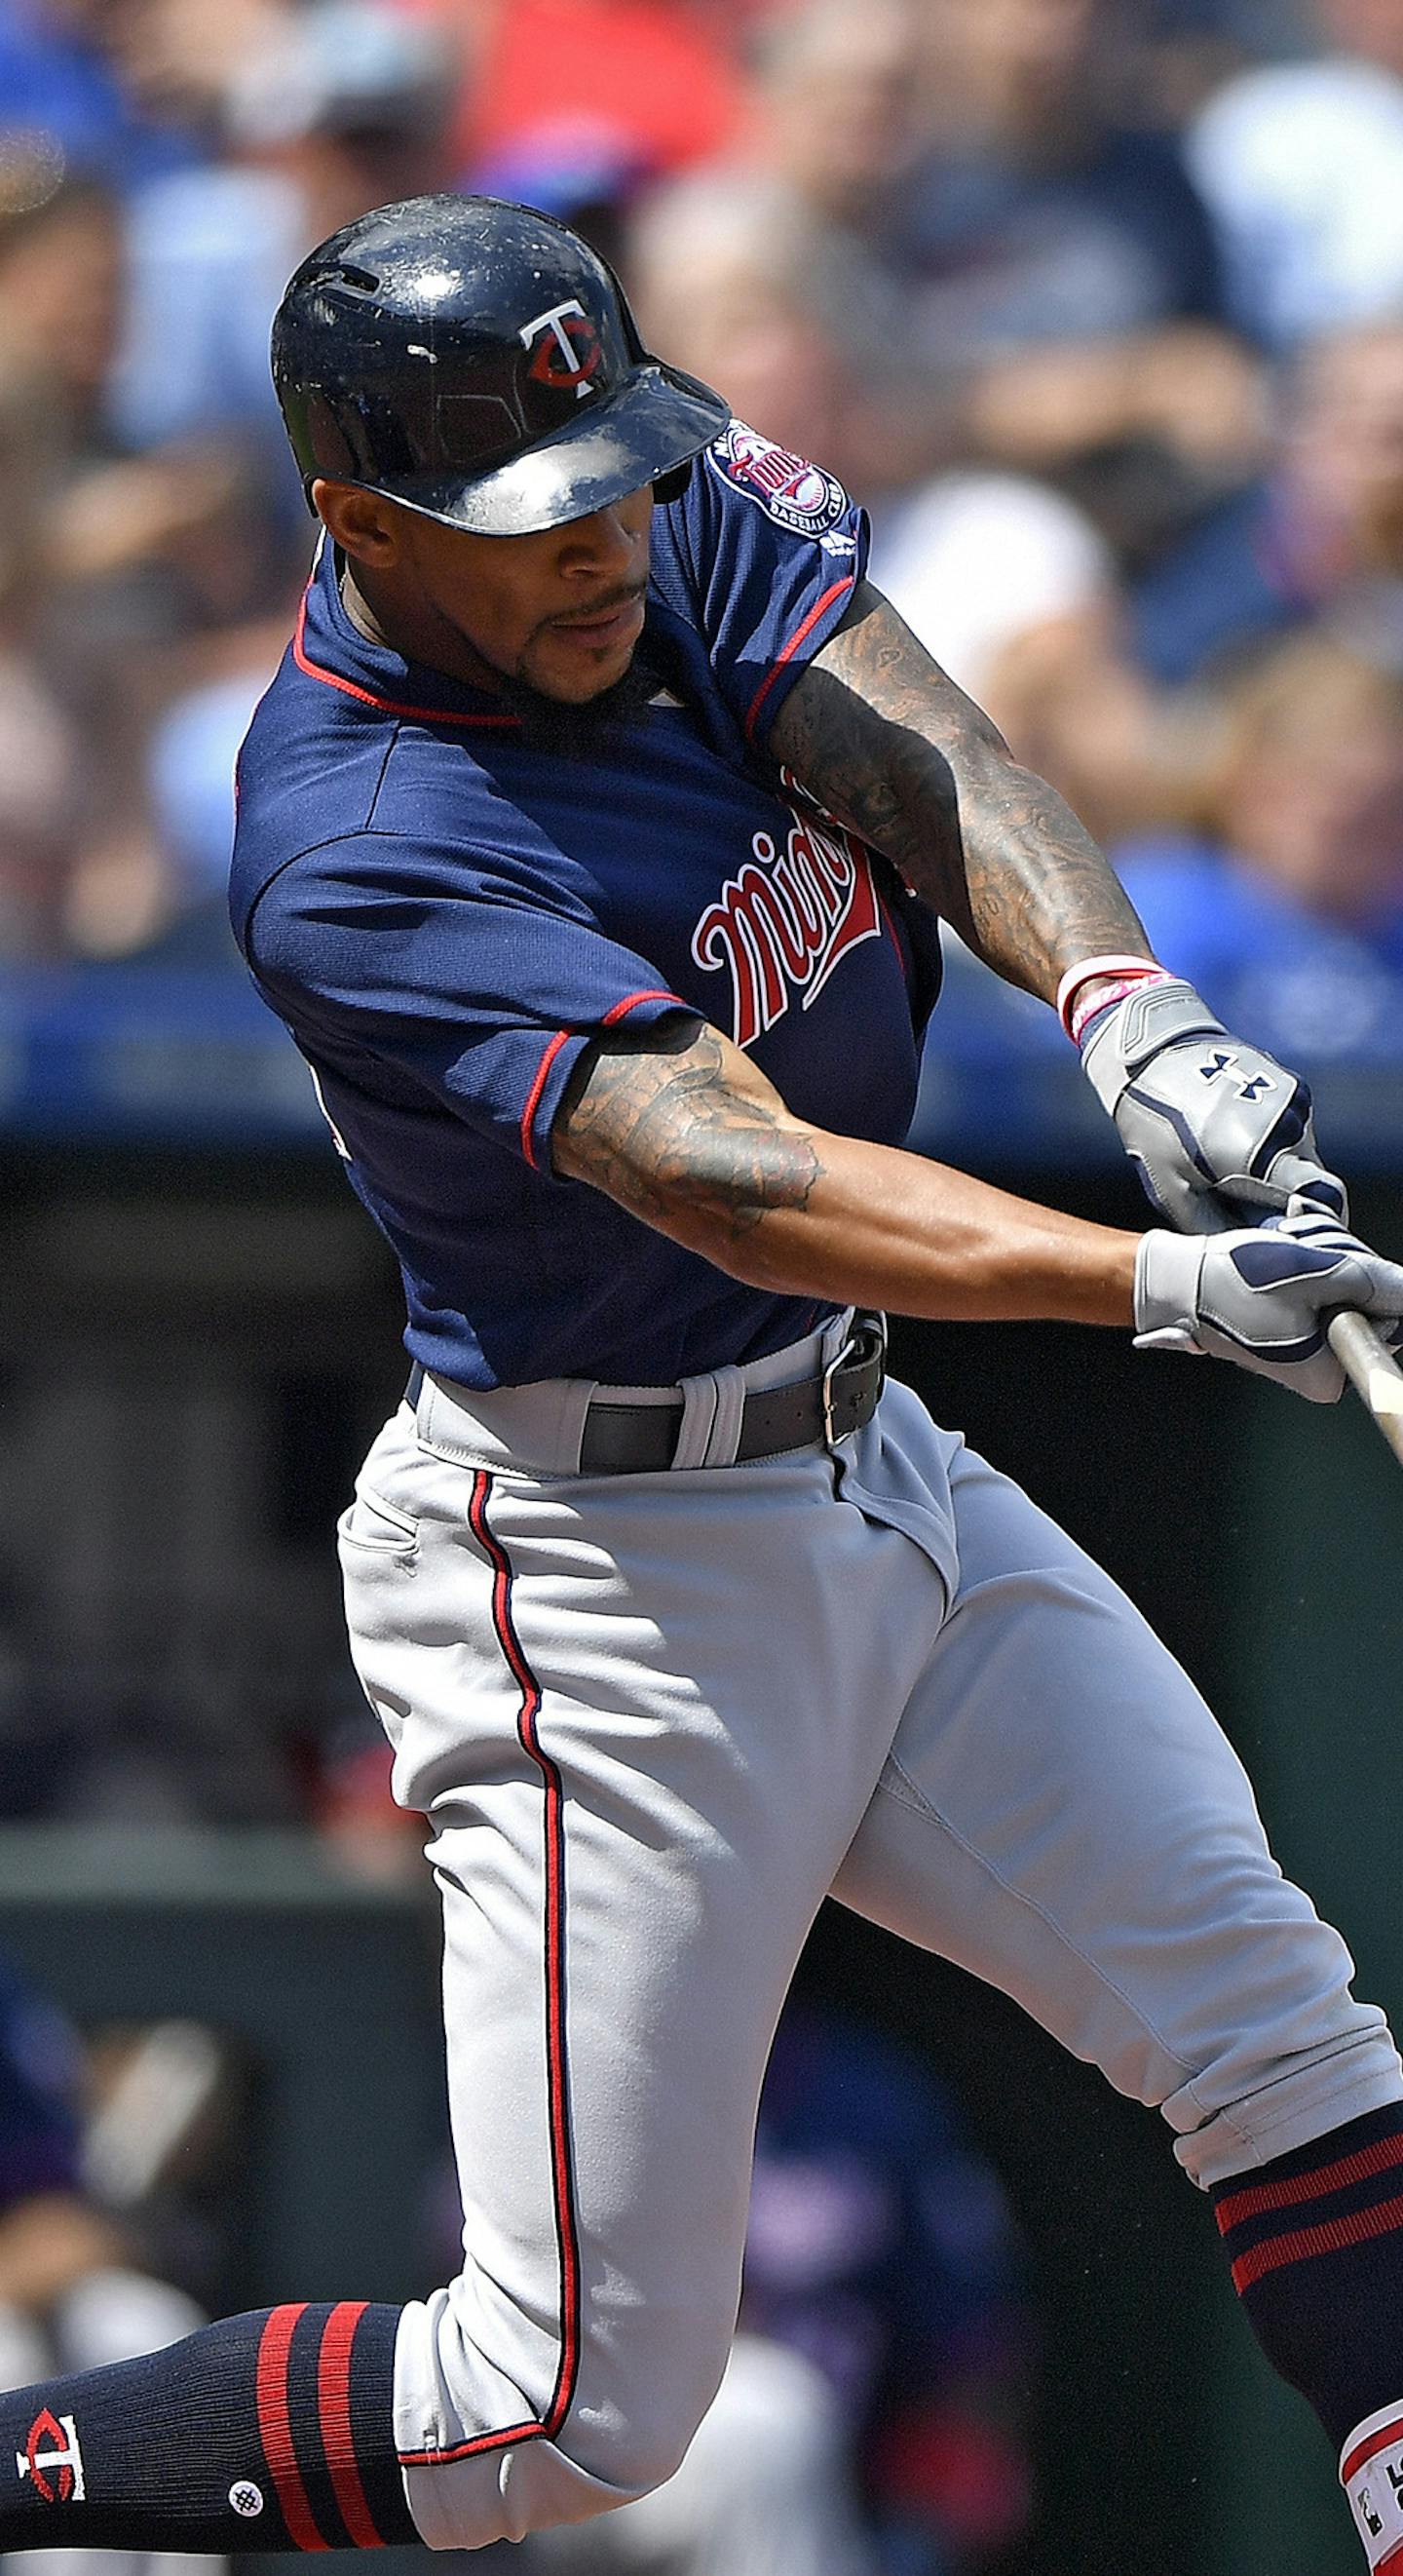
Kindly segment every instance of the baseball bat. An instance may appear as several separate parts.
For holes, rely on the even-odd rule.
[[[1330,1346],[1395,1456],[1403,1463],[1403,1373],[1371,1323],[1357,1312],[1342,1310],[1333,1317],[1327,1329]]]

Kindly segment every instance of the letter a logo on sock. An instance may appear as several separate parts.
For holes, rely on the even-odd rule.
[[[39,2495],[48,2503],[82,2501],[85,2493],[82,2456],[73,2415],[57,2418],[46,2408],[30,2427],[25,2450],[15,2454],[19,2478],[30,2476]]]

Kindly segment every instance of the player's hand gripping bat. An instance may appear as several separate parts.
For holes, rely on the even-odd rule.
[[[1262,1211],[1319,1212],[1347,1224],[1345,1186],[1318,1163],[1308,1088],[1270,1056],[1233,1039],[1190,986],[1173,980],[1137,989],[1095,1019],[1082,1054],[1087,1075],[1113,1118],[1154,1205],[1184,1232],[1214,1232],[1261,1220]],[[1395,1454],[1403,1464],[1403,1373],[1372,1321],[1348,1309],[1335,1313],[1326,1328],[1329,1347]]]

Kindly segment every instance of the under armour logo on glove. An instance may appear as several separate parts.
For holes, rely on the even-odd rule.
[[[1246,1101],[1253,1102],[1276,1087],[1274,1078],[1263,1070],[1259,1070],[1237,1085],[1238,1096]],[[1230,1051],[1219,1051],[1207,1062],[1200,1065],[1199,1070],[1203,1081],[1211,1083],[1240,1062],[1237,1054]]]
[[[1284,1213],[1307,1201],[1341,1220],[1348,1214],[1345,1187],[1318,1162],[1309,1090],[1268,1055],[1232,1039],[1191,987],[1174,980],[1136,988],[1091,1021],[1083,1049],[1083,1067],[1114,1122],[1152,1202],[1172,1224],[1192,1233],[1233,1227],[1260,1210]]]
[[[1142,1239],[1135,1268],[1136,1347],[1208,1353],[1285,1384],[1314,1402],[1334,1402],[1343,1390],[1344,1373],[1326,1339],[1329,1316],[1344,1308],[1371,1316],[1389,1347],[1403,1346],[1403,1267],[1383,1258],[1328,1216],[1314,1210],[1266,1222],[1262,1228],[1194,1238],[1151,1232]]]

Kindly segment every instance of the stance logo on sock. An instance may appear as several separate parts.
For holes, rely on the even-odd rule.
[[[241,2479],[236,2481],[229,2491],[228,2501],[235,2513],[245,2518],[255,2518],[264,2511],[264,2496],[259,2486],[251,2479]]]
[[[1373,2575],[1403,2576],[1403,2406],[1394,2405],[1365,2420],[1347,2440],[1341,2457],[1340,2474]]]
[[[37,2492],[47,2503],[83,2501],[85,2492],[82,2457],[73,2415],[57,2418],[47,2408],[36,2418],[29,2431],[25,2451],[15,2453],[18,2475],[31,2477]]]

